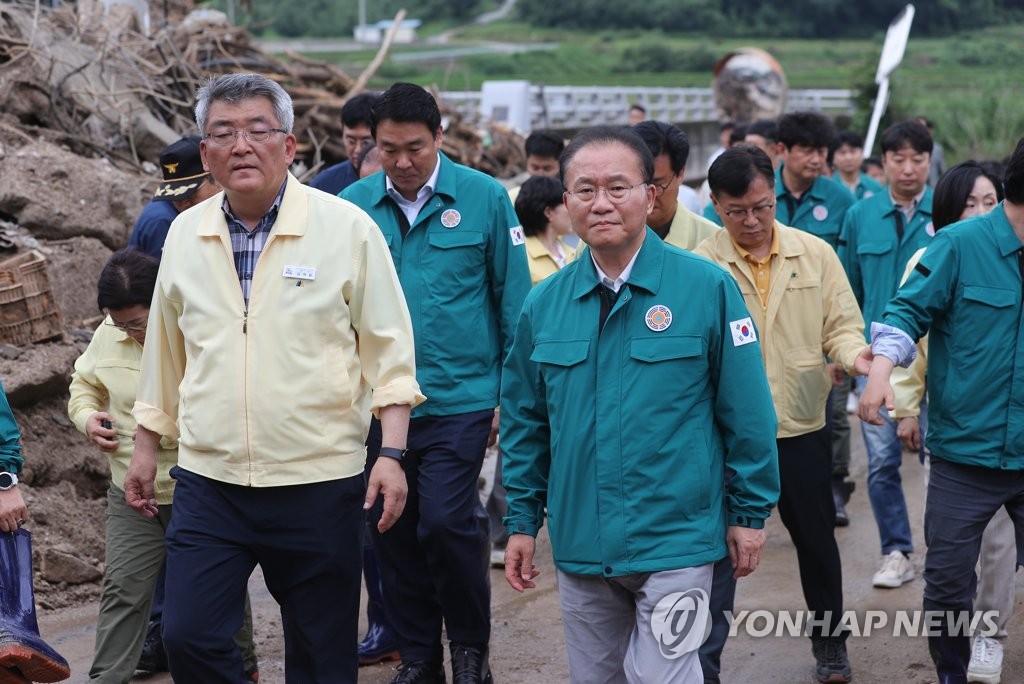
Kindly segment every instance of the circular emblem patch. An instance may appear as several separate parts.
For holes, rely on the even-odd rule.
[[[441,213],[441,223],[446,228],[455,228],[461,221],[461,216],[460,212],[454,209],[448,209]]]
[[[823,221],[827,219],[829,215],[829,212],[826,206],[822,205],[818,205],[813,208],[812,213],[813,217],[818,221]]]
[[[662,305],[655,305],[648,310],[645,318],[647,327],[653,331],[659,332],[665,330],[670,326],[672,319],[672,313],[668,308]]]
[[[926,226],[925,228],[926,232],[929,236],[934,236],[935,234],[935,230],[933,222],[929,221]]]

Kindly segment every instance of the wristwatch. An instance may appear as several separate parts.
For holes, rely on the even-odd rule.
[[[6,491],[11,489],[18,484],[18,478],[15,473],[7,472],[0,472],[0,491]]]
[[[379,456],[394,459],[401,462],[408,450],[406,449],[401,449],[393,447],[381,447],[379,451]]]

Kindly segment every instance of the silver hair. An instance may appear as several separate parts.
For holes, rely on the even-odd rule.
[[[265,97],[271,101],[274,113],[282,129],[290,133],[294,124],[294,111],[291,97],[278,83],[262,75],[253,73],[237,73],[210,77],[196,92],[195,119],[201,135],[205,135],[210,106],[213,102],[220,101],[233,103],[257,97]]]

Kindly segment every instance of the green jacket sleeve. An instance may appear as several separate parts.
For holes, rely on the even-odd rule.
[[[533,345],[528,303],[520,315],[512,346],[503,366],[501,392],[500,430],[503,459],[503,480],[506,487],[508,509],[504,521],[509,533],[518,533],[536,536],[543,523],[544,506],[547,498],[548,476],[550,461],[550,432],[546,396],[537,364],[530,359]]]
[[[500,185],[495,183],[494,191],[495,215],[491,246],[492,252],[487,260],[491,285],[491,295],[500,318],[502,357],[508,354],[511,347],[516,325],[524,300],[532,285],[521,226],[507,193]]]
[[[959,270],[959,260],[949,233],[940,231],[931,241],[919,262],[884,310],[882,322],[906,332],[916,342],[929,330],[936,317],[949,309],[956,290]]]
[[[845,271],[852,290],[859,306],[863,308],[864,292],[859,262],[857,260],[857,221],[858,211],[847,210],[844,216],[840,233],[838,251],[839,258]]]
[[[21,435],[5,392],[0,384],[0,469],[7,472],[20,473],[23,465],[23,460],[20,442]]]
[[[733,329],[744,322],[752,328],[753,324],[738,287],[730,275],[724,272],[719,288],[718,304],[721,321],[717,335],[713,333],[709,340],[712,381],[715,386],[715,418],[723,439],[725,458],[727,525],[761,528],[778,500],[780,488],[776,439],[777,421],[768,384],[759,341],[747,342],[739,338],[742,333]]]

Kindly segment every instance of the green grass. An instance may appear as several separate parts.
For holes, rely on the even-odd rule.
[[[860,90],[872,87],[883,35],[874,40],[794,40],[773,38],[720,40],[637,31],[586,33],[534,28],[519,21],[464,28],[455,38],[455,46],[490,41],[529,43],[558,42],[554,49],[508,55],[483,55],[450,60],[424,60],[418,63],[387,61],[370,82],[370,88],[384,88],[399,79],[450,90],[478,90],[484,80],[525,79],[539,84],[594,86],[631,85],[682,87],[708,87],[712,79],[709,63],[742,46],[758,46],[770,52],[781,64],[792,89],[841,88]],[[893,77],[889,119],[924,114],[935,120],[937,134],[952,162],[969,155],[1003,156],[1024,132],[1024,80],[1020,64],[1024,64],[1024,25],[1007,25],[940,39],[911,37],[902,64]],[[375,49],[319,57],[339,64],[349,73],[357,76],[376,53]],[[393,53],[435,49],[421,43],[414,46],[394,46]],[[861,111],[857,118],[858,128],[865,128],[869,112]],[[432,25],[431,34],[448,26]]]

